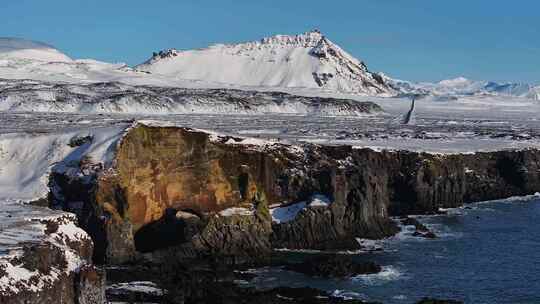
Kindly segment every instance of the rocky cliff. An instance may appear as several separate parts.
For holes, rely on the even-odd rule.
[[[2,212],[0,216],[2,220],[0,240],[0,303],[12,304],[23,303],[46,303],[77,304],[105,303],[104,285],[105,281],[105,273],[93,266],[91,258],[93,249],[92,242],[88,235],[81,229],[76,226],[76,219],[74,215],[61,212],[54,212],[44,208],[29,206],[24,206],[16,204],[3,204]]]
[[[117,146],[115,160],[110,168],[93,167],[93,172],[82,179],[77,174],[53,173],[51,181],[51,201],[53,205],[78,214],[81,224],[92,236],[96,244],[95,256],[98,261],[123,262],[132,260],[140,254],[173,247],[179,255],[209,255],[262,258],[274,248],[348,249],[359,247],[356,238],[380,238],[394,234],[398,230],[390,217],[396,215],[437,212],[440,207],[456,207],[463,203],[532,193],[540,189],[538,161],[540,154],[537,150],[510,151],[470,154],[442,155],[397,151],[378,152],[368,149],[356,149],[349,146],[289,145],[223,136],[185,128],[139,125],[132,127]],[[81,164],[79,169],[88,168],[88,164]]]

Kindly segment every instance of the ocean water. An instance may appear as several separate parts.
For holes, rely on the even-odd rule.
[[[379,243],[385,250],[378,252],[353,254],[354,259],[374,261],[383,266],[383,272],[373,275],[365,275],[345,280],[313,278],[278,268],[266,268],[253,270],[260,275],[252,282],[259,287],[287,286],[309,286],[323,289],[341,296],[379,301],[385,303],[413,303],[425,296],[449,299],[455,299],[470,303],[540,303],[540,198],[527,199],[514,199],[474,204],[469,207],[449,210],[447,215],[441,216],[419,217],[419,219],[439,235],[440,239],[428,240],[413,237],[409,228],[396,236]],[[292,260],[319,253],[292,252],[287,254]]]

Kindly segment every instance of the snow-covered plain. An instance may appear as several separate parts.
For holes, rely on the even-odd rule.
[[[214,114],[256,114],[271,113],[308,114],[330,116],[359,116],[380,114],[380,108],[374,103],[328,97],[305,97],[278,92],[264,92],[240,90],[208,89],[195,89],[147,86],[135,86],[117,82],[109,82],[82,84],[47,82],[32,80],[14,80],[0,79],[0,111],[66,112],[89,113],[127,113],[150,114],[179,114],[183,113]]]

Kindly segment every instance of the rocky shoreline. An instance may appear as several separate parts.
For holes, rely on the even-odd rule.
[[[50,176],[49,207],[77,214],[79,226],[89,234],[93,242],[93,261],[99,264],[114,265],[132,265],[141,261],[155,265],[170,265],[171,261],[215,261],[233,268],[248,265],[271,263],[274,249],[358,250],[363,246],[356,239],[378,239],[393,235],[399,231],[399,226],[390,218],[401,215],[403,225],[413,225],[419,237],[432,238],[436,236],[408,215],[438,213],[440,208],[458,207],[468,202],[484,201],[534,193],[540,189],[540,151],[534,149],[445,155],[400,151],[376,151],[345,146],[324,146],[309,144],[294,146],[259,140],[239,138],[185,128],[137,124],[127,130],[121,140],[114,147],[114,159],[108,167],[84,157],[78,162],[53,169]],[[304,290],[248,291],[227,285],[225,289],[232,290],[231,301],[243,298],[264,303],[282,303],[275,299],[291,298],[298,303],[335,303],[348,303],[318,291]],[[322,268],[303,265],[306,272],[324,274]],[[336,262],[331,268],[353,267],[349,262]],[[368,271],[377,271],[377,265],[364,265]],[[221,281],[221,277],[207,280]],[[91,143],[81,142],[82,147]]]
[[[258,276],[245,266],[231,267],[213,260],[198,259],[181,261],[173,258],[167,264],[156,264],[141,261],[121,267],[113,267],[108,270],[108,280],[107,295],[109,300],[125,303],[213,303],[244,303],[279,304],[283,303],[356,304],[381,303],[379,302],[368,302],[308,287],[291,287],[285,286],[266,289],[259,289],[247,283]],[[322,255],[296,264],[303,268],[316,268],[322,265],[334,279],[347,280],[349,276],[371,271],[371,265],[353,262],[345,255]],[[453,300],[425,299],[418,302],[424,304],[458,304],[463,302]],[[278,259],[271,262],[273,266],[293,266],[288,261]],[[342,266],[357,266],[362,268],[361,272],[346,270]],[[115,283],[128,281],[131,283]]]

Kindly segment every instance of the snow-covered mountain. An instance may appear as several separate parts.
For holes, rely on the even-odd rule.
[[[167,50],[156,53],[146,62],[136,67],[137,70],[186,79],[201,80],[255,87],[288,87],[320,89],[337,92],[358,94],[392,96],[396,93],[378,74],[370,72],[364,63],[350,55],[328,39],[318,29],[302,34],[293,36],[281,35],[265,38],[259,41],[236,44],[218,44],[204,49],[183,51],[174,49]]]
[[[529,92],[527,95],[528,98],[536,100],[540,100],[540,84],[539,86],[533,87]]]
[[[434,83],[423,82],[417,83],[401,80],[393,79],[385,75],[381,75],[387,83],[403,94],[413,94],[456,97],[463,96],[506,96],[526,98],[539,100],[540,86],[535,87],[532,85],[524,83],[499,83],[491,81],[480,81],[472,80],[462,77],[452,79],[444,80]]]
[[[391,78],[381,73],[371,73],[364,63],[352,57],[316,30],[304,34],[293,36],[278,35],[255,42],[227,45],[216,45],[205,49],[188,51],[168,50],[157,53],[145,63],[134,68],[122,63],[110,63],[89,59],[73,59],[48,44],[16,38],[0,38],[0,79],[27,79],[51,82],[61,82],[79,84],[85,84],[109,82],[121,83],[133,86],[145,85],[150,86],[204,89],[216,89],[220,88],[265,91],[277,91],[310,96],[345,96],[349,95],[390,96],[416,94],[433,96],[444,99],[465,96],[505,96],[540,100],[540,87],[522,83],[501,83],[470,80],[462,77],[433,83],[417,83]]]
[[[81,60],[74,60],[51,46],[42,43],[5,37],[0,45],[0,111],[32,111],[55,112],[173,114],[184,113],[205,113],[248,114],[273,113],[331,115],[358,115],[375,114],[382,111],[375,104],[371,104],[335,98],[303,97],[281,93],[248,91],[246,87],[236,85],[227,86],[202,80],[186,80],[134,70],[124,64],[113,64],[89,59]]]
[[[48,62],[71,62],[72,59],[60,51],[49,45],[43,43],[27,40],[15,38],[0,38],[0,60],[5,63],[8,60],[34,60]]]

